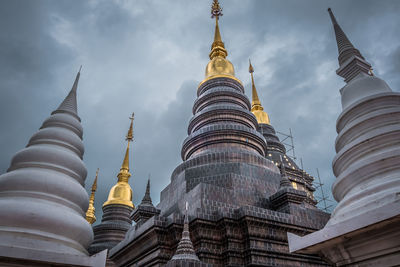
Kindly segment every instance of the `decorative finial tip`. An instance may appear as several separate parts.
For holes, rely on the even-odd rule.
[[[94,181],[92,185],[92,192],[96,191],[97,189],[97,182],[98,176],[99,168],[97,168],[96,175]]]
[[[128,118],[131,120],[131,123],[128,131],[128,133],[126,137],[126,139],[128,142],[133,140],[133,123],[134,117],[134,113],[133,111],[131,117]]]
[[[78,72],[80,73],[82,68],[82,66],[81,64]]]
[[[335,17],[331,9],[332,8],[328,8],[327,10],[329,14],[333,24],[335,24],[333,25],[337,24],[336,18]]]
[[[220,16],[223,16],[222,11],[222,9],[218,1],[219,0],[213,0],[213,3],[211,9],[211,18],[215,18],[214,17],[218,20]]]
[[[254,69],[251,63],[250,58],[249,61],[249,73],[253,73],[254,71]]]

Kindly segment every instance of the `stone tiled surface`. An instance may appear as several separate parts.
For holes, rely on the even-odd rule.
[[[257,121],[254,116],[250,111],[250,103],[247,97],[244,93],[244,89],[240,82],[228,78],[218,78],[207,81],[198,88],[198,96],[193,108],[194,115],[189,123],[188,130],[189,135],[185,140],[182,146],[181,154],[183,161],[196,157],[200,154],[208,153],[211,150],[222,150],[228,148],[235,147],[245,152],[250,151],[261,156],[265,156],[266,144],[264,136],[257,131]]]
[[[160,210],[156,209],[153,205],[143,205],[141,204],[136,207],[136,208],[131,214],[130,216],[131,220],[135,221],[136,223],[135,228],[137,228],[140,226],[150,218],[160,213]]]
[[[198,88],[198,97],[193,108],[195,115],[189,128],[189,136],[184,142],[182,149],[183,162],[172,173],[171,182],[161,193],[160,203],[156,206],[161,212],[136,228],[131,228],[123,241],[110,251],[110,258],[119,266],[163,266],[171,259],[181,238],[185,202],[189,202],[190,236],[197,255],[202,262],[216,266],[327,266],[317,257],[289,253],[286,235],[288,231],[301,235],[307,234],[322,228],[330,216],[319,210],[312,204],[300,200],[304,193],[300,193],[301,197],[294,198],[296,192],[286,192],[282,196],[278,193],[281,176],[278,169],[273,162],[263,157],[267,151],[267,145],[263,134],[279,143],[277,138],[270,137],[275,133],[272,127],[262,134],[255,130],[258,127],[249,111],[250,103],[244,93],[243,87],[239,82],[225,78],[218,78],[206,82]],[[283,202],[278,204],[270,200],[275,200]],[[270,199],[274,194],[277,198]]]
[[[215,88],[229,88],[235,90],[244,94],[244,90],[243,85],[236,81],[228,78],[216,78],[218,79],[214,79],[207,81],[200,86],[197,90],[197,94],[200,99],[201,95],[209,90],[213,90]]]
[[[161,210],[161,215],[167,215],[177,210],[178,207],[176,203],[187,201],[193,205],[201,200],[221,202],[227,205],[231,205],[236,208],[245,205],[265,206],[267,201],[267,197],[276,192],[279,186],[280,176],[277,172],[277,168],[269,162],[271,169],[267,166],[243,163],[240,163],[240,153],[237,153],[238,158],[233,154],[230,159],[235,162],[223,162],[212,164],[202,164],[210,159],[218,162],[219,158],[208,155],[204,156],[198,163],[199,165],[186,164],[186,169],[182,168],[180,173],[175,172],[170,185],[161,193],[161,200],[157,208]],[[249,162],[258,162],[258,157],[247,157]],[[191,192],[198,184],[203,184],[199,189]],[[199,208],[208,206],[202,203]],[[222,157],[222,159],[229,159],[229,157]]]
[[[101,223],[93,227],[94,236],[94,240],[88,250],[91,255],[99,252],[105,249],[109,249],[113,247],[117,244],[124,239],[126,232],[130,229],[132,221],[131,220],[130,215],[132,211],[131,207],[123,205],[118,205],[114,204],[103,207],[103,214]]]
[[[245,109],[250,110],[251,106],[250,102],[247,96],[236,90],[229,87],[224,86],[224,87],[219,86],[208,90],[198,97],[194,103],[192,111],[194,114],[200,111],[209,105],[216,105],[217,103],[232,104],[236,105]]]
[[[210,267],[214,265],[204,263],[202,262],[193,261],[187,260],[172,260],[174,261],[170,261],[165,265],[163,266],[168,267]]]
[[[314,178],[309,174],[303,170],[286,154],[286,150],[284,145],[280,141],[276,134],[275,130],[273,126],[268,124],[259,124],[257,130],[265,137],[267,144],[266,158],[273,161],[276,164],[280,163],[281,160],[290,181],[294,182],[302,187],[301,190],[306,191],[307,195],[305,201],[311,205],[309,206],[315,206],[317,202],[316,201],[313,195],[314,190],[313,184]]]
[[[309,210],[299,206],[293,214],[289,214],[252,206],[246,206],[238,208],[225,204],[203,200],[208,204],[207,208],[197,208],[191,216],[190,228],[191,236],[197,255],[203,262],[219,266],[253,266],[257,265],[268,266],[328,266],[315,256],[307,256],[289,253],[286,236],[287,231],[302,235],[312,232],[322,227],[328,219],[329,215],[318,210]],[[179,241],[182,229],[183,217],[178,212],[167,217],[156,216],[153,224],[148,226],[141,234],[128,242],[124,247],[112,252],[111,258],[120,266],[128,266],[136,264],[140,266],[162,266],[172,257]],[[196,189],[203,186],[199,185]]]

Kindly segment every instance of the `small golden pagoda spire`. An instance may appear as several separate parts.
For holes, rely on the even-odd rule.
[[[86,220],[91,224],[92,224],[96,221],[95,212],[94,201],[95,197],[95,193],[97,189],[97,182],[99,169],[97,169],[95,179],[92,186],[91,191],[91,195],[89,201],[89,205],[88,209],[86,213]]]
[[[211,50],[209,55],[210,61],[207,65],[205,74],[205,78],[201,84],[208,80],[215,78],[221,77],[225,77],[233,79],[240,82],[235,76],[234,68],[232,63],[228,60],[226,58],[228,54],[221,37],[219,26],[219,19],[222,15],[222,9],[219,4],[218,0],[213,0],[211,8],[211,17],[215,19],[215,27],[214,40],[211,46]]]
[[[126,140],[128,141],[126,150],[122,165],[119,172],[117,176],[118,180],[117,184],[112,187],[109,194],[107,201],[103,205],[103,207],[109,205],[114,204],[125,205],[134,208],[132,201],[132,190],[128,182],[131,175],[129,171],[129,146],[131,141],[133,141],[133,128],[134,112],[129,119],[131,120],[130,127],[126,136]]]
[[[267,113],[262,110],[264,110],[259,99],[258,94],[256,89],[253,75],[254,69],[251,63],[250,58],[249,61],[249,73],[251,74],[252,86],[252,102],[251,111],[255,116],[259,124],[270,124],[270,122],[269,117]]]

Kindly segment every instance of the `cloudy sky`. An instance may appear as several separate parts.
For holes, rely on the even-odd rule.
[[[78,107],[84,130],[85,160],[88,170],[86,189],[90,188],[96,169],[100,168],[98,189],[96,200],[98,223],[101,217],[101,205],[106,199],[110,188],[116,181],[126,145],[124,140],[129,124],[130,113],[135,112],[134,134],[135,138],[131,155],[133,202],[139,204],[143,196],[147,178],[151,173],[153,203],[159,203],[159,192],[168,184],[173,169],[181,162],[180,153],[198,84],[203,79],[213,35],[214,23],[210,18],[210,1],[181,0],[111,1],[38,1],[2,0],[0,4],[0,145],[0,172],[5,172],[13,155],[27,144],[30,137],[40,126],[43,120],[59,105],[70,89],[79,66],[83,65],[78,92]],[[334,154],[335,122],[341,110],[339,89],[345,84],[335,73],[337,66],[337,50],[332,26],[326,9],[331,7],[343,29],[353,43],[373,66],[375,74],[385,80],[397,92],[400,87],[400,1],[323,1],[319,0],[301,1],[294,0],[268,1],[221,0],[224,15],[220,23],[222,37],[229,54],[228,58],[234,64],[237,78],[241,79],[250,98],[250,81],[248,71],[248,58],[252,59],[259,96],[276,130],[287,133],[291,127],[294,137],[296,156],[301,157],[306,171],[315,176],[317,167],[328,192],[334,179],[331,164]]]

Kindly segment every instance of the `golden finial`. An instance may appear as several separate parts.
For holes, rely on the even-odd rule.
[[[95,179],[92,186],[91,191],[94,192],[97,190],[97,183],[99,168],[97,168],[96,173]]]
[[[131,116],[131,117],[128,118],[132,121],[131,122],[130,127],[128,131],[128,133],[126,137],[126,139],[129,143],[129,141],[133,141],[133,125],[134,115],[134,111]]]
[[[215,18],[215,29],[214,40],[211,46],[211,50],[209,55],[210,61],[207,65],[205,73],[205,78],[200,84],[200,85],[207,81],[211,79],[224,77],[225,78],[229,78],[241,83],[241,81],[235,77],[234,66],[230,61],[226,59],[228,53],[224,46],[221,36],[219,26],[219,19],[222,15],[222,9],[218,1],[219,0],[213,0],[211,7],[211,18]]]
[[[121,167],[121,171],[123,170],[127,170],[125,171],[129,172],[129,145],[132,140],[133,142],[133,126],[134,114],[133,112],[131,117],[128,118],[131,120],[130,126],[128,132],[126,136],[126,140],[128,141],[126,152],[123,162],[122,166]]]
[[[131,141],[133,141],[133,127],[134,113],[132,113],[132,116],[128,118],[131,120],[130,126],[127,134],[126,139],[128,142],[125,154],[122,165],[119,172],[117,176],[118,180],[117,184],[112,187],[109,194],[107,201],[103,205],[103,207],[107,205],[116,204],[124,205],[129,206],[134,208],[132,201],[132,190],[128,182],[131,175],[129,171],[129,146]]]
[[[91,224],[92,224],[96,221],[95,212],[94,202],[95,198],[95,193],[97,189],[97,182],[99,169],[97,169],[96,174],[91,190],[91,195],[89,201],[89,205],[88,209],[86,213],[86,220]]]
[[[250,58],[249,61],[249,73],[251,74],[252,86],[252,107],[256,105],[262,106],[261,105],[259,98],[256,89],[253,74],[254,73],[254,69],[251,63]]]
[[[213,0],[213,1],[211,9],[211,18],[214,18],[215,17],[217,21],[219,18],[219,16],[223,16],[222,12],[222,8],[221,8],[219,3],[218,0]]]
[[[249,73],[251,73],[251,75],[254,71],[254,69],[252,65],[251,66],[251,61],[249,58]]]
[[[222,9],[218,1],[219,0],[213,0],[211,7],[211,18],[215,18],[215,29],[214,40],[211,46],[211,50],[209,56],[210,60],[206,67],[205,75],[205,79],[201,82],[199,86],[205,82],[211,79],[218,78],[227,78],[235,80],[241,84],[241,81],[235,77],[235,73],[233,64],[228,60],[226,58],[228,53],[224,46],[221,36],[219,26],[219,19],[222,15]]]
[[[215,17],[216,21],[215,32],[214,39],[209,56],[211,60],[217,57],[221,57],[225,59],[228,54],[224,46],[220,33],[218,21],[220,16],[222,16],[222,9],[219,4],[218,0],[214,0],[211,9],[211,18]]]
[[[253,73],[254,73],[254,69],[251,63],[250,58],[249,61],[249,73],[251,74],[252,86],[252,102],[251,111],[255,116],[259,124],[270,124],[270,122],[269,117],[267,113],[263,111],[263,108],[259,99],[257,91],[255,85]]]

